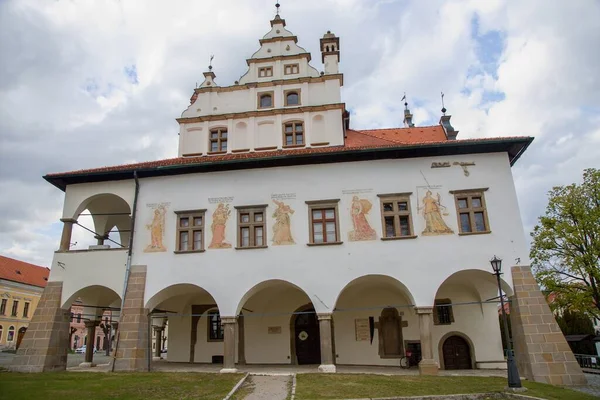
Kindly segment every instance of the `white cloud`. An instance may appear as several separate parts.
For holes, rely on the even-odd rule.
[[[245,61],[258,47],[258,40],[268,29],[274,10],[273,1],[152,1],[110,0],[90,2],[27,0],[0,1],[0,37],[12,39],[0,41],[0,104],[0,216],[4,222],[0,230],[0,253],[47,265],[59,242],[62,193],[40,179],[44,173],[176,156],[178,126],[174,120],[186,108],[195,83],[200,81],[212,53],[218,84],[230,85],[246,71]],[[600,141],[600,77],[596,70],[600,62],[599,2],[592,0],[554,4],[550,8],[544,1],[513,2],[506,0],[480,1],[310,0],[283,4],[282,13],[291,31],[299,36],[299,44],[313,53],[313,65],[321,70],[317,40],[329,29],[341,37],[342,70],[345,74],[344,100],[352,111],[352,126],[359,128],[401,126],[403,116],[402,94],[406,91],[416,124],[431,124],[439,121],[441,91],[460,137],[531,135],[537,139],[513,170],[526,230],[530,230],[537,216],[543,212],[546,191],[554,185],[579,181],[583,167],[600,166],[596,150]],[[83,243],[94,242],[77,229],[73,239]],[[134,67],[138,76],[136,84],[127,71]]]

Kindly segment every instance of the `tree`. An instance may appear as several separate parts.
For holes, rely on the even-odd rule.
[[[537,280],[547,291],[556,293],[556,300],[550,305],[554,309],[566,309],[581,312],[591,317],[600,318],[600,170],[591,168],[584,171],[582,184],[554,187],[549,193],[549,201],[545,215],[540,218],[532,233],[533,242],[530,255]]]

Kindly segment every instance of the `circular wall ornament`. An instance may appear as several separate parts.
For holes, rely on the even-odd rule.
[[[279,35],[280,31],[279,28],[278,30],[277,28],[276,33],[278,33]]]
[[[308,333],[306,331],[302,331],[298,334],[298,338],[302,341],[305,341],[308,337]]]

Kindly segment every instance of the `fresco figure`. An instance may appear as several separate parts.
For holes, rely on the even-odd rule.
[[[361,199],[357,196],[353,196],[352,203],[350,210],[354,230],[348,233],[349,241],[360,241],[373,240],[377,239],[376,231],[371,227],[366,217],[372,207],[372,203],[366,199]]]
[[[441,197],[438,192],[436,198],[433,197],[432,193],[429,189],[422,201],[422,205],[421,209],[425,220],[426,225],[425,229],[421,234],[425,236],[431,236],[447,234],[454,234],[453,230],[448,227],[442,217],[442,211],[447,216],[446,207],[441,204]]]
[[[151,223],[146,225],[146,229],[150,230],[151,243],[145,248],[144,252],[164,252],[167,250],[163,243],[165,221],[166,207],[161,204],[154,209],[154,213],[153,218]]]
[[[211,226],[212,234],[212,240],[208,248],[212,249],[225,248],[230,248],[233,246],[229,243],[225,242],[226,224],[231,212],[229,204],[219,203],[216,209],[212,215],[212,222]]]
[[[291,215],[295,212],[289,206],[278,200],[272,200],[278,206],[272,216],[275,220],[273,227],[273,237],[272,239],[273,245],[291,245],[295,244],[291,231]]]

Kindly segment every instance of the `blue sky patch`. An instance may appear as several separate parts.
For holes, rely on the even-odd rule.
[[[135,64],[132,64],[132,65],[124,67],[124,72],[129,82],[136,85],[139,83],[138,79],[137,68]]]

